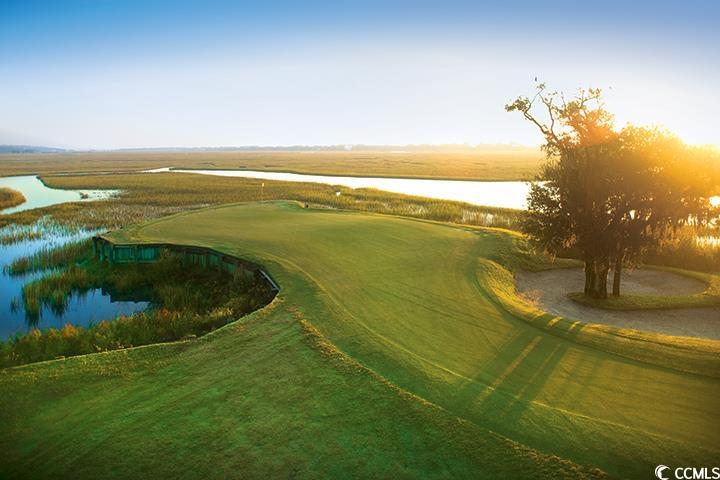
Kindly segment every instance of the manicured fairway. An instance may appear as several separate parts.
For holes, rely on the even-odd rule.
[[[542,327],[530,322],[529,308],[512,302],[510,267],[530,260],[518,250],[519,238],[508,232],[468,229],[395,217],[303,208],[289,202],[221,207],[167,218],[112,234],[115,240],[206,245],[261,263],[282,287],[275,306],[200,340],[55,362],[5,371],[0,374],[0,420],[6,432],[0,441],[0,457],[5,465],[26,460],[41,474],[51,475],[68,466],[85,474],[127,474],[140,471],[174,474],[194,467],[198,477],[246,469],[251,474],[394,476],[527,476],[527,469],[540,465],[536,477],[580,476],[576,466],[545,455],[554,455],[587,468],[600,468],[612,476],[649,478],[655,465],[714,465],[720,457],[720,413],[716,407],[720,386],[717,343],[674,341],[565,324],[557,318]],[[312,326],[351,359],[330,355],[321,338],[307,332]],[[609,335],[618,339],[608,353],[602,344]],[[410,396],[408,392],[436,405],[439,409]],[[506,437],[541,453],[508,442]]]

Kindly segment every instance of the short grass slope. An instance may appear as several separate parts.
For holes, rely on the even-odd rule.
[[[462,228],[431,222],[368,214],[300,208],[297,204],[280,202],[229,206],[182,214],[118,231],[110,236],[119,242],[168,242],[209,246],[263,264],[282,288],[272,307],[199,340],[65,360],[3,371],[0,377],[0,423],[6,431],[0,438],[0,456],[5,464],[25,463],[44,477],[62,472],[63,465],[85,475],[148,472],[183,476],[216,476],[245,470],[246,475],[439,477],[452,476],[523,478],[530,467],[534,478],[609,474],[625,478],[648,478],[655,465],[709,465],[720,456],[720,415],[714,402],[720,392],[720,350],[716,341],[692,341],[591,327],[541,315],[515,298],[511,269],[533,266],[517,235],[505,231]],[[193,475],[183,470],[192,463]]]
[[[21,479],[174,478],[205,479],[252,478],[509,478],[602,478],[602,473],[538,452],[457,418],[391,386],[338,352],[310,326],[298,320],[295,310],[279,300],[266,309],[197,340],[117,351],[18,368],[1,374],[2,398],[0,450],[0,477]]]

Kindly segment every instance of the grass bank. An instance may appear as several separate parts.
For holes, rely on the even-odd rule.
[[[298,318],[298,312],[279,299],[268,307],[199,339],[98,354],[0,371],[3,434],[0,438],[0,472],[4,478],[64,479],[71,472],[73,478],[174,478],[195,479],[260,478],[510,478],[570,479],[605,478],[602,473],[532,449],[459,418],[389,383],[334,348],[321,334]]]

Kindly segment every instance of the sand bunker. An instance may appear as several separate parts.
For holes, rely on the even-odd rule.
[[[720,339],[720,308],[704,308],[632,311],[616,311],[593,308],[579,304],[567,298],[567,293],[581,290],[584,282],[584,274],[582,269],[556,269],[540,272],[518,272],[515,277],[517,291],[525,298],[535,304],[544,311],[576,320],[668,334],[713,339]],[[629,294],[662,295],[680,295],[700,293],[708,287],[700,281],[672,273],[652,270],[632,270],[624,273],[622,293]]]

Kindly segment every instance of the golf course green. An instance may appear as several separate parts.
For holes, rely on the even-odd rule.
[[[307,208],[288,201],[223,206],[171,216],[113,232],[106,237],[118,243],[160,242],[211,247],[262,265],[280,286],[280,294],[269,306],[201,338],[45,362],[0,371],[0,477],[58,478],[71,471],[75,478],[179,477],[206,478],[277,476],[292,478],[402,477],[449,478],[582,478],[587,477],[652,478],[654,466],[712,466],[720,456],[720,342],[656,335],[583,324],[542,314],[515,297],[512,271],[517,268],[548,268],[548,260],[531,256],[518,233],[355,212]]]

